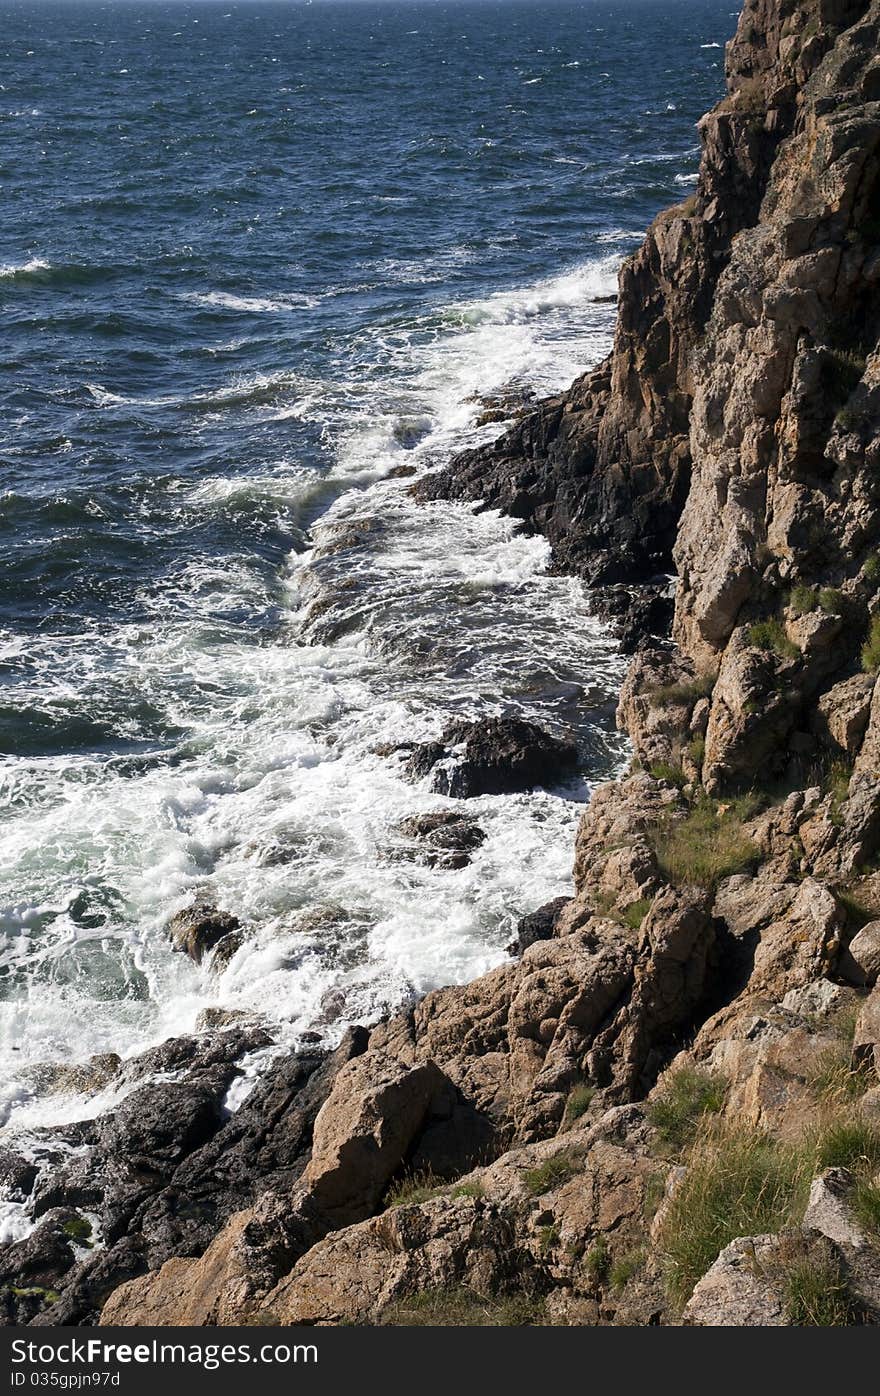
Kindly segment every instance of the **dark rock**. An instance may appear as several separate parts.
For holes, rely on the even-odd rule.
[[[408,855],[418,858],[429,866],[457,869],[469,865],[473,851],[485,842],[485,832],[477,825],[463,818],[454,811],[439,811],[409,817],[398,826],[398,831],[407,838],[419,841],[422,846]]]
[[[176,949],[188,954],[196,963],[200,963],[207,952],[213,949],[225,937],[237,931],[240,923],[235,917],[212,906],[204,903],[196,903],[175,915],[168,924],[168,932]]]
[[[47,1215],[39,1226],[26,1238],[5,1248],[0,1254],[0,1312],[9,1324],[29,1323],[34,1316],[57,1298],[58,1288],[76,1263],[72,1232],[73,1226],[81,1220],[76,1212],[66,1209],[59,1209]]]
[[[570,898],[560,897],[546,903],[535,911],[521,918],[517,926],[517,935],[508,947],[508,953],[515,956],[521,956],[528,947],[537,942],[552,939],[559,914],[570,904]]]
[[[553,737],[537,725],[519,718],[508,717],[455,722],[444,731],[441,741],[417,746],[405,767],[410,779],[420,779],[434,770],[432,788],[439,793],[457,798],[470,798],[487,794],[509,793],[555,782],[573,771],[577,762],[577,747],[571,739]]]
[[[38,1170],[36,1164],[9,1148],[1,1148],[0,1153],[0,1186],[9,1193],[15,1194],[19,1200],[29,1195],[36,1180]]]
[[[31,1321],[50,1325],[92,1322],[110,1290],[175,1256],[199,1256],[228,1218],[267,1191],[287,1192],[308,1161],[314,1122],[341,1065],[364,1051],[370,1035],[363,1028],[350,1029],[335,1053],[303,1052],[274,1062],[236,1113],[224,1119],[220,1106],[230,1071],[204,1064],[220,1052],[219,1038],[239,1038],[237,1033],[216,1034],[216,1039],[174,1039],[166,1060],[199,1062],[203,1069],[177,1083],[153,1083],[131,1094],[115,1111],[96,1122],[94,1147],[52,1180],[51,1198],[85,1195],[92,1179],[88,1205],[100,1213],[108,1245],[81,1261],[54,1285],[61,1297]]]

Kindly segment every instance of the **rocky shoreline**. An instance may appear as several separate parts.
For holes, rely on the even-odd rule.
[[[127,1063],[97,1060],[80,1070],[135,1087],[110,1114],[32,1140],[45,1165],[0,1153],[0,1178],[31,1200],[38,1229],[0,1252],[0,1292],[7,1322],[153,1324],[848,1324],[880,1322],[880,409],[880,0],[748,0],[727,53],[728,96],[700,124],[704,153],[695,197],[660,215],[622,274],[613,356],[559,397],[526,410],[502,438],[415,485],[420,500],[463,499],[501,508],[550,540],[555,567],[584,577],[634,653],[618,711],[635,753],[629,774],[599,789],[584,814],[575,849],[575,896],[525,917],[510,961],[470,985],[436,991],[387,1023],[349,1032],[335,1053],[274,1057],[237,1113],[224,1108],[245,1054],[273,1050],[259,1024],[220,1022]],[[456,796],[534,779],[533,756],[565,765],[571,754],[529,733],[467,731],[406,758]],[[402,831],[437,856],[464,856],[479,833],[462,817],[461,828]],[[236,927],[214,925],[203,953],[216,953]],[[678,576],[673,617],[666,576]]]

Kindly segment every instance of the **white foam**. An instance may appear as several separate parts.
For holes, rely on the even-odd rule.
[[[306,295],[287,295],[267,297],[244,296],[223,292],[209,292],[207,293],[184,293],[180,298],[194,304],[214,307],[248,313],[281,313],[312,308],[319,303],[319,298]]]
[[[426,787],[403,781],[398,761],[375,754],[381,744],[435,737],[449,715],[497,709],[530,672],[540,681],[574,676],[603,695],[616,687],[623,663],[588,611],[577,582],[546,576],[547,546],[499,516],[452,505],[416,506],[387,472],[404,461],[422,469],[500,428],[477,428],[478,396],[516,384],[542,393],[563,386],[609,349],[614,311],[596,300],[615,289],[618,258],[587,261],[539,283],[448,307],[377,333],[361,347],[362,376],[310,383],[288,370],[235,382],[213,393],[132,400],[93,383],[88,391],[104,411],[158,404],[294,416],[320,424],[335,461],[330,476],[340,494],[314,531],[314,545],[279,583],[241,562],[192,561],[138,600],[144,619],[111,631],[40,637],[39,646],[18,648],[21,704],[51,713],[148,702],[168,728],[180,728],[175,762],[132,771],[122,762],[86,754],[19,758],[0,769],[5,816],[0,832],[0,962],[22,987],[0,1005],[0,1070],[8,1118],[16,1129],[100,1112],[115,1096],[39,1095],[27,1069],[42,1061],[79,1061],[98,1051],[131,1055],[176,1033],[191,1031],[204,1006],[240,1009],[268,1020],[289,1045],[316,1028],[331,1045],[349,1021],[370,1021],[426,989],[471,978],[503,960],[516,917],[570,888],[571,847],[584,789],[475,799],[467,809],[488,836],[466,869],[448,870],[389,856],[401,819],[451,805]],[[179,489],[168,501],[183,519],[209,509],[230,514],[256,500],[289,521],[328,482],[299,463],[280,461],[252,476],[224,475]],[[164,930],[168,917],[198,894],[242,919],[248,939],[219,976],[173,952]],[[329,616],[353,621],[342,637],[326,642],[301,627],[324,586],[335,595]],[[286,608],[282,632],[264,644],[234,617],[277,609]],[[343,928],[298,929],[300,912],[331,902],[347,913]],[[256,1056],[229,1090],[226,1107],[238,1109],[267,1058]]]
[[[26,262],[19,264],[0,264],[0,278],[7,279],[13,279],[22,275],[29,275],[50,269],[50,264],[45,260],[38,258],[31,258]]]

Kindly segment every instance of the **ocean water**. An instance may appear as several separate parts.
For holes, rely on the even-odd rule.
[[[597,0],[585,3],[226,3],[3,5],[0,41],[0,421],[0,1121],[9,1128],[80,1115],[98,1104],[47,1092],[35,1064],[134,1051],[192,1026],[206,1005],[264,1014],[288,1043],[309,1031],[332,1043],[350,1020],[366,1021],[436,985],[467,980],[502,961],[517,917],[569,889],[574,829],[592,783],[616,769],[625,754],[612,717],[623,661],[574,580],[547,576],[547,547],[499,516],[458,505],[414,506],[397,468],[428,469],[501,428],[476,425],[484,398],[558,390],[610,348],[617,268],[659,208],[688,195],[698,163],[696,120],[721,92],[724,42],[735,27],[730,0]],[[396,857],[401,818],[455,804],[405,781],[386,745],[436,735],[452,715],[514,711],[578,733],[583,773],[566,788],[468,802],[488,838],[465,870],[434,869]],[[164,929],[170,916],[198,895],[241,917],[247,940],[221,974],[172,952]]]

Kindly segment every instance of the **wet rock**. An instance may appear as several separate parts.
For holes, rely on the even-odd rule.
[[[352,1029],[332,1056],[319,1052],[283,1057],[269,1067],[236,1113],[228,1118],[221,1108],[229,1073],[211,1065],[189,1080],[143,1087],[127,1099],[128,1112],[116,1111],[96,1122],[91,1150],[46,1181],[46,1197],[88,1197],[88,1206],[99,1213],[108,1246],[80,1263],[60,1287],[61,1295],[46,1312],[46,1320],[56,1324],[89,1322],[112,1290],[176,1256],[200,1255],[233,1214],[253,1206],[262,1193],[290,1191],[308,1161],[314,1122],[341,1065],[364,1050],[369,1036],[364,1029]],[[213,1056],[210,1041],[201,1041],[203,1064]],[[177,1040],[177,1060],[185,1055],[183,1040]]]
[[[433,771],[432,788],[439,793],[458,798],[471,798],[482,795],[508,793],[554,783],[572,773],[577,763],[577,747],[571,739],[553,737],[536,724],[517,718],[488,718],[472,722],[462,721],[449,724],[440,741],[418,745],[406,764],[406,771],[411,779],[420,779]]]
[[[195,1029],[197,1033],[222,1030],[232,1026],[245,1024],[250,1016],[243,1010],[227,1009],[216,1007],[207,1007],[200,1010],[195,1023]]]
[[[178,913],[169,921],[168,932],[175,948],[185,953],[198,964],[208,952],[215,949],[223,939],[238,932],[240,922],[234,916],[206,903],[196,903]]]
[[[46,1215],[36,1229],[26,1238],[0,1251],[0,1313],[5,1313],[6,1323],[27,1323],[56,1300],[59,1287],[76,1262],[73,1229],[81,1220],[76,1212],[61,1207]]]
[[[8,1194],[20,1201],[30,1194],[38,1173],[37,1165],[30,1159],[10,1148],[0,1148],[0,1186]]]
[[[508,953],[514,956],[520,956],[532,945],[539,941],[552,939],[560,914],[570,903],[571,898],[561,897],[546,903],[535,911],[521,918],[518,923],[516,937],[508,947]]]
[[[463,868],[470,863],[472,853],[485,842],[486,834],[478,825],[462,817],[453,811],[438,811],[410,817],[398,824],[398,830],[404,837],[418,841],[420,848],[413,850],[411,855],[431,866],[453,869]],[[406,855],[409,850],[397,850]]]
[[[113,1053],[94,1055],[85,1062],[72,1065],[48,1062],[36,1064],[25,1073],[25,1077],[40,1093],[55,1094],[96,1092],[111,1081],[121,1065],[121,1058]]]

